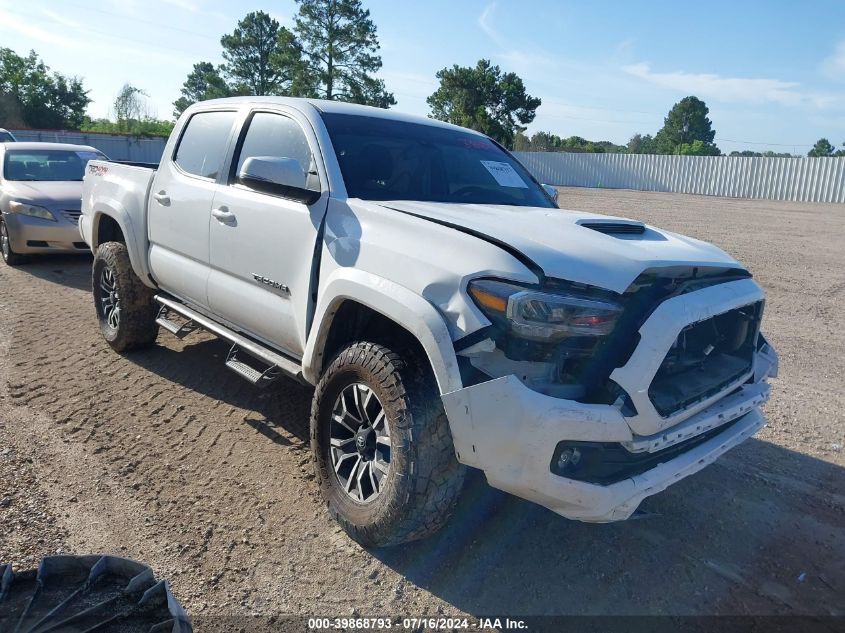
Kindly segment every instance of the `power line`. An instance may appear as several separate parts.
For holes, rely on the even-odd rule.
[[[102,36],[119,40],[121,42],[129,42],[147,47],[151,46],[149,40],[136,39],[112,32],[107,32],[92,28],[82,23],[80,30]],[[191,50],[176,48],[171,46],[163,45],[157,43],[155,48],[181,53],[183,54],[197,56],[196,50]],[[8,12],[24,19],[41,19],[41,16],[16,10]]]
[[[138,22],[154,26],[158,28],[164,28],[172,31],[179,32],[219,42],[220,38],[204,33],[172,26],[155,21],[136,17],[132,17],[122,14],[101,9],[78,4],[71,2],[66,2],[67,5],[75,7],[82,10],[89,11],[106,15],[122,20],[133,22]]]
[[[628,110],[591,105],[580,105],[549,98],[548,102],[574,108],[583,109],[601,110],[631,114],[643,114],[651,116],[663,118],[666,114],[647,111]]]
[[[723,138],[717,138],[714,140],[721,142],[728,142],[752,145],[777,146],[790,147],[812,147],[812,144],[804,143],[785,143],[763,142],[759,142],[739,140]]]
[[[117,19],[130,22],[138,22],[202,38],[211,41],[219,42],[219,38],[205,33],[168,25],[155,21],[121,14],[72,2],[66,2],[66,4],[83,10],[110,16]],[[581,105],[552,99],[552,103],[579,109],[594,110],[601,110],[620,113],[641,114],[658,117],[664,115],[653,112],[620,109],[593,105]],[[647,125],[654,121],[600,119],[562,114],[553,114],[550,118],[560,118],[612,124],[636,124]],[[750,141],[720,138],[715,141],[762,146],[793,147],[812,147],[811,143],[783,143]],[[148,46],[150,41],[135,39],[98,30],[83,24],[81,28],[92,33],[107,37],[119,38],[120,40]],[[156,44],[157,48],[168,50],[185,54],[196,54],[194,51]],[[20,16],[40,19],[41,16],[19,12]],[[426,82],[411,80],[412,83],[424,84]],[[412,95],[403,95],[407,97]]]

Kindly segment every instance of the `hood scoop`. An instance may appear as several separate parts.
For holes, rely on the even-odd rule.
[[[622,221],[614,219],[610,220],[600,220],[590,219],[578,221],[577,224],[585,228],[609,235],[639,235],[645,233],[645,224],[633,221]]]

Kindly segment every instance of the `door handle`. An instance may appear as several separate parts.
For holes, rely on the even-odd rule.
[[[233,213],[229,211],[227,207],[222,206],[212,210],[212,216],[220,222],[220,223],[230,225],[236,225],[236,217]]]
[[[170,197],[165,193],[167,192],[163,190],[154,194],[153,197],[157,202],[163,206],[170,206]]]

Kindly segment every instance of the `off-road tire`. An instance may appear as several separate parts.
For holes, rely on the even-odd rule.
[[[92,284],[96,315],[103,337],[115,351],[120,352],[143,348],[152,344],[157,339],[158,325],[155,321],[157,312],[152,290],[141,282],[132,269],[126,245],[119,242],[106,242],[99,246],[95,255],[92,271]],[[110,268],[119,297],[119,320],[116,328],[108,323],[101,300],[104,293],[100,285],[104,268]]]
[[[447,418],[427,359],[415,357],[411,352],[400,354],[382,345],[369,342],[355,342],[343,349],[331,362],[318,383],[312,403],[310,431],[317,480],[330,514],[354,540],[367,547],[386,547],[424,538],[441,528],[448,519],[460,494],[467,468],[457,462]],[[342,489],[329,454],[329,429],[334,403],[343,389],[352,383],[362,383],[372,390],[382,404],[391,439],[391,460],[386,482],[378,496],[367,504],[357,503]]]
[[[28,260],[25,256],[14,252],[9,241],[4,248],[0,250],[3,259],[6,264],[13,267],[24,263]],[[0,232],[5,232],[6,239],[8,239],[8,226],[2,218],[0,218]]]

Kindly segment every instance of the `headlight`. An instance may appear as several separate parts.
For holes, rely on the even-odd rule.
[[[43,207],[13,201],[9,203],[9,212],[24,215],[41,218],[52,221],[56,221],[56,219],[49,210]]]
[[[562,292],[544,291],[529,289],[513,284],[494,280],[475,280],[468,285],[468,292],[480,308],[494,323],[507,326],[515,336],[528,340],[553,342],[570,337],[599,337],[611,334],[622,311],[621,306],[608,300],[584,297]]]

